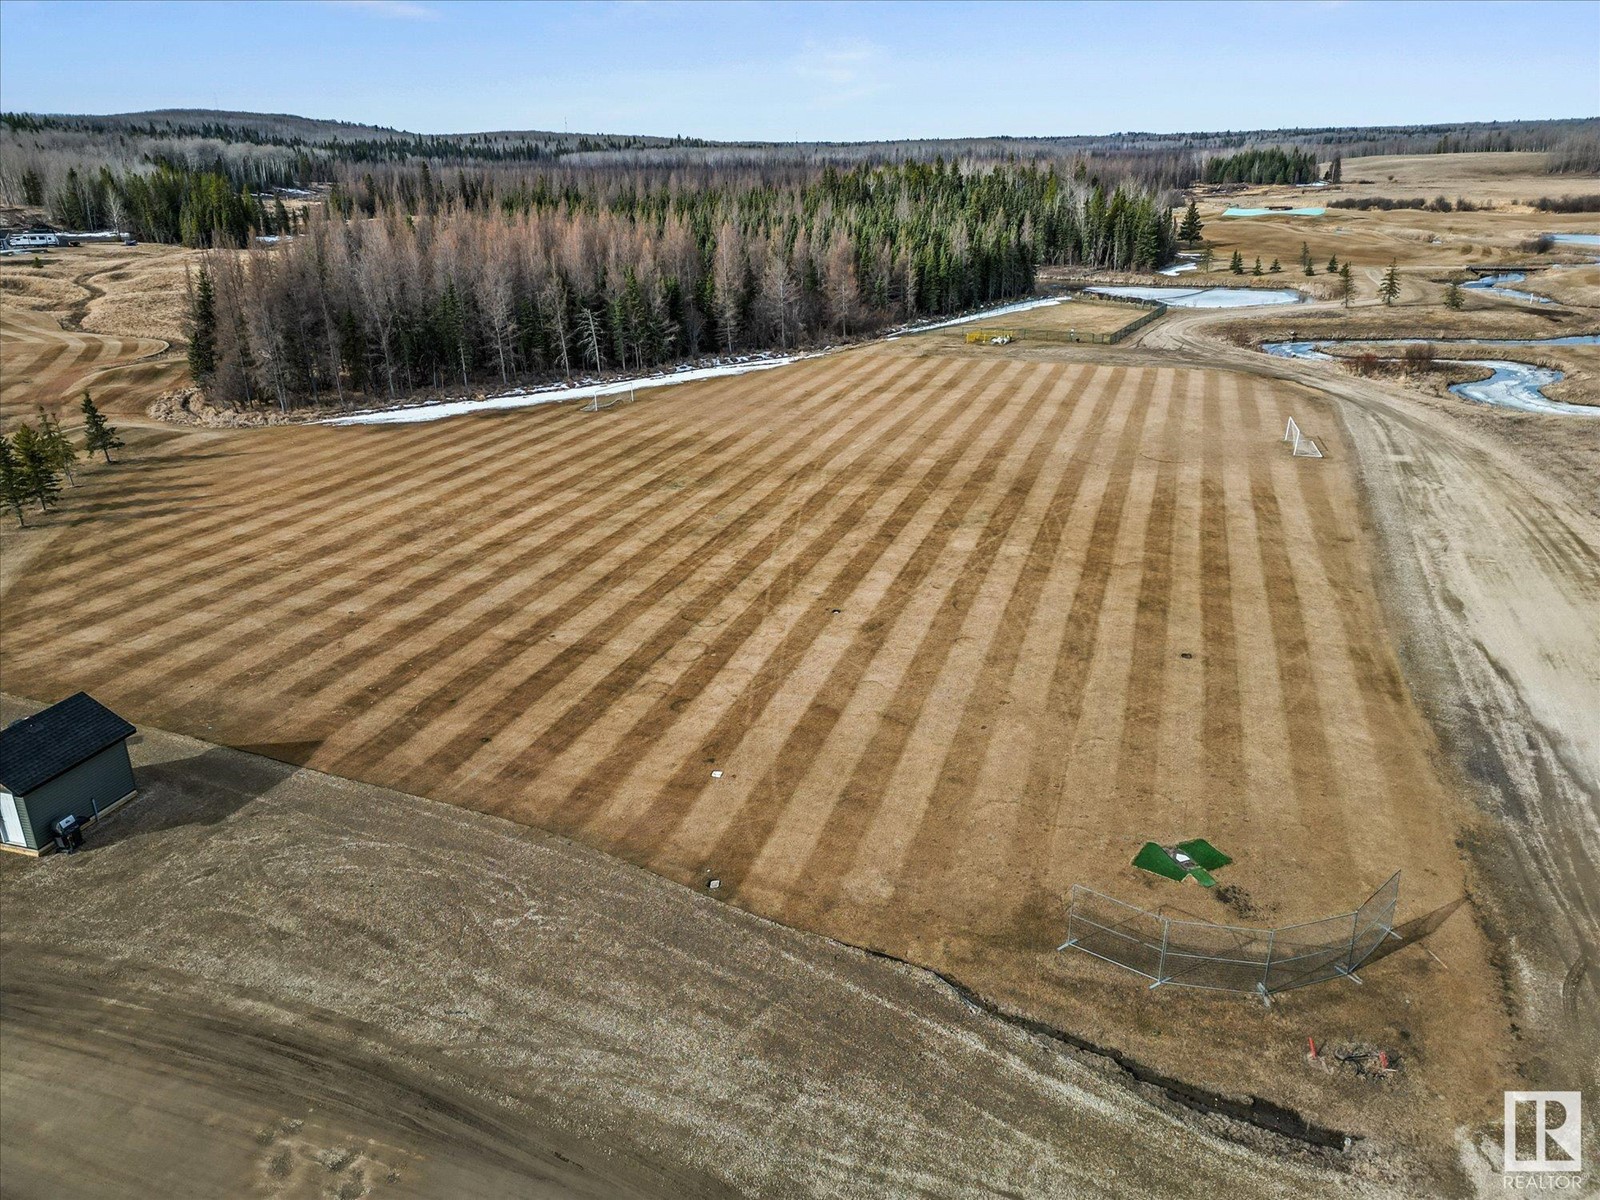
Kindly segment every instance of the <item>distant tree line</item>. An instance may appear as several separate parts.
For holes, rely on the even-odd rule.
[[[1244,150],[1234,154],[1209,158],[1204,164],[1200,181],[1213,184],[1296,184],[1312,182],[1318,178],[1318,159],[1315,151],[1269,147]]]
[[[249,184],[236,183],[221,166],[198,169],[175,163],[159,163],[154,171],[114,173],[106,166],[93,176],[69,167],[60,187],[45,195],[42,185],[29,188],[47,207],[52,220],[68,230],[117,229],[145,241],[204,247],[216,244],[243,246],[254,233],[271,234],[292,230],[295,220],[281,200],[254,190]]]
[[[1079,263],[1118,269],[1150,269],[1171,259],[1176,236],[1171,211],[1153,191],[1062,177],[1053,170],[1014,166],[972,170],[937,162],[784,173],[769,182],[747,173],[576,173],[560,178],[463,173],[441,182],[424,170],[375,178],[359,196],[335,197],[299,238],[243,256],[213,252],[194,281],[191,300],[191,369],[211,397],[228,404],[274,403],[283,408],[364,394],[394,398],[421,388],[465,388],[582,372],[637,371],[687,358],[762,349],[786,350],[1026,295],[1038,263]]]

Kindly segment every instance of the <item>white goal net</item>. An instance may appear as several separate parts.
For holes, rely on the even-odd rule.
[[[631,404],[635,397],[634,389],[630,388],[625,392],[620,391],[612,393],[607,397],[597,395],[579,411],[586,412],[596,412],[605,411],[621,404]]]
[[[1287,423],[1283,441],[1290,445],[1292,456],[1303,457],[1322,458],[1323,454],[1316,442],[1304,434],[1294,419],[1290,418]]]

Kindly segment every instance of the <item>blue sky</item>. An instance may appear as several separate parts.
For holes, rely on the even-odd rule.
[[[85,3],[0,0],[0,106],[8,110],[103,113],[175,106],[295,113],[431,132],[524,129],[686,134],[722,139],[828,139],[1095,133],[1600,115],[1600,3],[1346,3],[822,4],[477,3],[461,0],[241,3]]]

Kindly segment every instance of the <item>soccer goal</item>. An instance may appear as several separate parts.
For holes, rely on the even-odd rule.
[[[1322,458],[1323,454],[1315,441],[1303,433],[1295,420],[1291,417],[1287,423],[1283,441],[1291,446],[1292,456],[1303,457]]]
[[[614,392],[609,399],[602,403],[602,397],[598,395],[592,398],[591,402],[579,411],[586,412],[598,412],[608,410],[620,404],[631,404],[635,398],[634,389],[630,388],[627,392]]]

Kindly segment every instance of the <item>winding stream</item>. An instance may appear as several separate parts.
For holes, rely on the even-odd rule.
[[[1472,401],[1532,413],[1600,417],[1600,407],[1570,404],[1548,398],[1543,390],[1565,377],[1561,371],[1516,361],[1448,359],[1439,361],[1484,368],[1494,372],[1488,379],[1451,385],[1449,391]],[[1335,345],[1394,346],[1428,343],[1433,345],[1522,346],[1600,345],[1600,335],[1589,334],[1539,339],[1335,339],[1266,343],[1260,348],[1265,352],[1279,357],[1329,361],[1335,357],[1322,348]]]
[[[1461,289],[1483,292],[1491,295],[1535,303],[1546,304],[1551,303],[1550,298],[1540,295],[1501,286],[1506,283],[1519,283],[1525,281],[1527,277],[1525,272],[1509,271],[1484,275],[1470,283],[1463,284]]]

